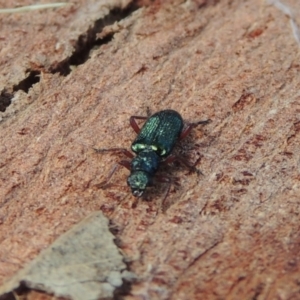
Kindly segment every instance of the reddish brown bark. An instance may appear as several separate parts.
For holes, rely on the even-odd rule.
[[[299,138],[300,119],[299,88],[299,47],[291,29],[288,17],[274,6],[262,1],[225,1],[157,1],[120,17],[120,21],[104,29],[93,25],[115,6],[126,6],[118,2],[104,10],[99,1],[77,1],[75,5],[55,10],[23,14],[1,15],[0,54],[0,84],[2,95],[14,96],[13,101],[1,114],[0,133],[0,280],[4,282],[70,227],[95,210],[102,210],[117,230],[123,253],[137,277],[125,299],[299,299],[299,211]],[[139,200],[136,207],[132,207],[133,199],[126,185],[127,170],[123,170],[114,176],[110,187],[104,190],[97,188],[119,157],[95,154],[92,148],[129,147],[136,134],[127,124],[130,115],[145,115],[148,107],[153,112],[167,108],[176,109],[189,122],[209,118],[213,121],[204,128],[194,130],[181,150],[193,160],[203,155],[199,167],[205,176],[190,174],[183,168],[165,168],[174,176],[180,177],[181,186],[172,192],[164,207],[161,200],[166,187],[161,184],[147,194],[148,201]],[[89,52],[80,52],[80,35],[83,45],[96,45],[87,61],[79,59]],[[289,3],[296,19],[300,9],[298,0]],[[104,39],[101,44],[85,36],[97,32]],[[70,68],[79,61],[83,64]],[[110,16],[116,18],[116,9]],[[2,1],[0,6],[9,5]],[[74,47],[78,50],[73,57]],[[29,2],[17,1],[23,5]]]

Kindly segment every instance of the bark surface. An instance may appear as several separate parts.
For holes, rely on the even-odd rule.
[[[300,139],[300,47],[294,20],[300,20],[300,5],[298,0],[286,1],[292,15],[280,10],[279,1],[267,2],[259,0],[181,1],[84,1],[78,0],[63,8],[18,14],[0,15],[0,215],[0,282],[6,281],[64,232],[93,211],[101,210],[110,220],[130,269],[137,277],[125,299],[300,299],[299,277],[300,225],[299,143]],[[178,152],[193,162],[202,157],[197,167],[205,174],[200,176],[176,165],[163,167],[161,172],[180,179],[180,186],[173,189],[163,204],[166,184],[158,183],[141,199],[136,202],[126,185],[127,170],[119,170],[106,189],[99,188],[115,162],[124,158],[109,153],[101,155],[94,152],[93,148],[129,147],[136,136],[129,124],[130,115],[144,115],[168,108],[177,110],[188,123],[211,118],[211,124],[195,130],[178,148]],[[0,0],[1,8],[14,6],[14,1]],[[15,5],[29,5],[30,1],[15,1]]]

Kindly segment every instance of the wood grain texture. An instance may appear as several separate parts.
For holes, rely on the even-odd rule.
[[[0,278],[3,282],[74,224],[93,211],[102,210],[116,230],[121,248],[138,280],[132,284],[131,291],[124,299],[299,299],[300,202],[299,169],[300,113],[299,46],[293,35],[288,18],[274,6],[260,0],[244,1],[173,1],[138,2],[142,6],[126,18],[103,29],[98,35],[106,40],[90,53],[90,58],[67,74],[50,72],[72,55],[72,43],[94,23],[97,17],[89,19],[85,13],[92,6],[102,1],[78,1],[74,7],[31,15],[0,16],[1,32],[0,49],[11,55],[0,61],[0,88],[14,95],[12,103],[1,115],[0,133]],[[169,167],[164,170],[180,179],[181,186],[172,191],[163,210],[161,204],[165,188],[161,183],[147,195],[148,201],[139,200],[135,207],[126,183],[127,170],[122,170],[113,177],[111,186],[103,191],[97,187],[119,158],[110,154],[98,155],[92,148],[129,147],[136,135],[127,123],[131,115],[145,115],[148,108],[153,112],[165,109],[176,109],[189,123],[209,118],[213,121],[204,128],[194,130],[180,151],[192,159],[202,156],[199,166],[204,175],[191,174],[183,168]],[[25,78],[26,68],[39,73],[41,79],[26,92],[13,89]],[[300,12],[299,1],[290,0],[289,4],[295,13]],[[52,54],[58,42],[65,45],[59,54]],[[21,33],[26,23],[28,33]],[[85,21],[77,26],[77,18]]]

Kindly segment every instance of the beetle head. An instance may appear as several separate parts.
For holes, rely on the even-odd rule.
[[[143,171],[136,171],[131,173],[127,180],[127,184],[130,186],[132,193],[135,197],[141,197],[147,186],[152,185],[152,179],[149,174]]]

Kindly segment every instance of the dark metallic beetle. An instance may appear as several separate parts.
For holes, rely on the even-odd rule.
[[[178,160],[190,168],[194,166],[189,166],[184,160],[179,157],[172,155],[171,153],[178,139],[182,139],[188,135],[192,128],[200,124],[206,124],[210,122],[210,120],[202,121],[195,123],[189,124],[184,127],[184,123],[180,114],[173,110],[164,110],[154,114],[148,118],[146,117],[134,116],[130,117],[130,123],[132,127],[138,135],[131,146],[132,151],[137,155],[135,156],[127,150],[122,148],[100,149],[94,149],[98,152],[111,151],[120,152],[132,159],[131,162],[122,160],[118,163],[130,170],[130,174],[127,180],[127,183],[130,187],[133,195],[137,197],[141,196],[147,187],[153,185],[153,178],[159,167],[160,163],[170,163]],[[107,178],[100,186],[106,185],[117,169],[117,165],[116,164]],[[142,128],[140,129],[136,122],[136,119],[147,119]],[[166,177],[160,177],[160,180],[166,182],[171,183],[170,179]],[[170,185],[166,195],[169,193]]]

